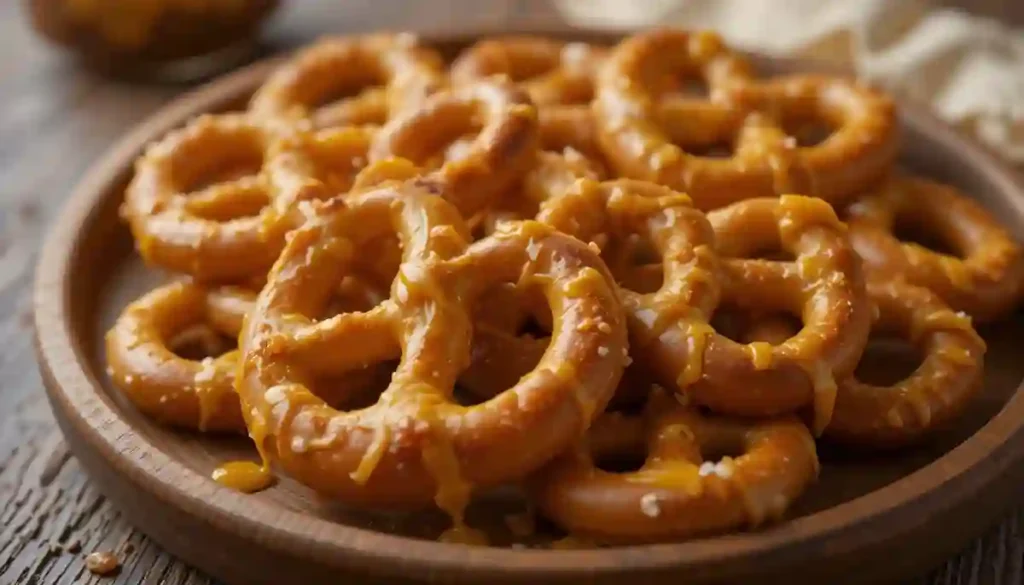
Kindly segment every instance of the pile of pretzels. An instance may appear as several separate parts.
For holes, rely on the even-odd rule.
[[[464,511],[474,495],[499,486],[518,485],[543,521],[578,540],[598,545],[679,540],[749,528],[781,517],[819,475],[816,439],[859,449],[896,449],[924,439],[958,415],[982,387],[985,344],[971,324],[1005,317],[1020,299],[1024,270],[1020,246],[989,212],[954,188],[908,174],[895,165],[899,139],[894,103],[877,90],[843,77],[809,74],[762,78],[714,32],[661,29],[637,33],[608,48],[525,36],[485,38],[450,61],[409,33],[324,38],[285,61],[256,92],[245,111],[200,116],[154,143],[139,158],[121,210],[144,261],[178,276],[127,306],[106,337],[111,379],[144,413],[173,426],[208,432],[247,432],[263,463],[229,463],[214,478],[249,491],[263,487],[271,469],[351,506],[379,509],[438,507],[452,518],[442,540],[482,544],[487,537],[466,523]],[[858,366],[872,335],[901,338],[921,356],[910,376],[882,386]]]

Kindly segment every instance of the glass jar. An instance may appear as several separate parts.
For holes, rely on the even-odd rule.
[[[70,50],[91,67],[119,76],[190,79],[208,76],[238,64],[253,56],[260,27],[277,7],[279,0],[26,0],[34,28],[48,39]]]

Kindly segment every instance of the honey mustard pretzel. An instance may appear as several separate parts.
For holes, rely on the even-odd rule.
[[[892,102],[872,90],[839,78],[820,76],[795,76],[759,82],[753,78],[748,63],[727,48],[715,33],[661,29],[628,37],[613,49],[599,77],[593,106],[600,142],[611,163],[621,175],[657,182],[687,192],[701,209],[712,209],[748,198],[803,192],[838,204],[876,179],[890,166],[895,154],[896,126]],[[709,90],[707,98],[695,98],[666,91],[665,77],[676,75],[702,78]],[[821,144],[802,146],[785,128],[791,124],[804,125],[812,121],[833,130]],[[703,149],[724,144],[732,153],[724,159],[700,156]]]
[[[328,38],[315,43],[278,68],[255,94],[250,105],[250,111],[257,117],[291,123],[307,122],[318,128],[370,124],[383,124],[391,117],[419,106],[426,97],[445,85],[441,57],[432,50],[421,46],[415,36],[410,34],[360,36]]]
[[[870,270],[890,277],[901,276],[910,282],[933,290],[954,309],[964,311],[979,321],[989,321],[1005,315],[1017,306],[1024,286],[1024,255],[1019,244],[994,217],[979,204],[951,187],[920,178],[896,173],[877,188],[860,196],[847,210],[851,241]],[[931,250],[918,243],[900,240],[899,229],[905,227],[938,242],[952,253]]]
[[[106,336],[106,352],[110,375],[113,381],[142,412],[166,424],[201,431],[225,431],[244,432],[246,428],[233,387],[238,360],[235,342],[245,316],[252,307],[256,294],[249,290],[236,287],[208,288],[186,282],[174,282],[154,289],[127,306]],[[379,385],[384,372],[374,367],[348,373],[329,388],[336,393],[323,398],[334,403],[348,399],[358,399]],[[335,310],[359,310],[375,304],[379,294],[363,281],[349,279],[335,295]],[[189,342],[197,343],[206,357],[194,359],[176,354],[174,349]]]
[[[806,427],[794,417],[746,421],[700,414],[697,410],[685,407],[662,392],[654,392],[643,416],[629,417],[613,412],[601,416],[590,430],[585,445],[566,454],[529,479],[530,492],[541,513],[573,535],[613,544],[637,543],[676,540],[760,525],[781,518],[789,507],[817,477],[818,463],[815,445]],[[600,462],[630,459],[643,456],[643,464],[635,471],[617,472],[601,470]]]
[[[872,301],[878,310],[873,329],[874,333],[896,335],[907,340],[921,352],[923,361],[909,376],[888,386],[880,386],[864,382],[851,375],[840,381],[832,420],[825,433],[827,437],[850,445],[883,448],[899,447],[920,439],[959,415],[982,387],[985,344],[975,331],[968,316],[951,310],[941,299],[927,289],[891,279],[869,279],[868,290]]]
[[[696,402],[722,413],[750,416],[766,416],[788,412],[806,405],[814,405],[814,431],[819,434],[830,421],[835,398],[835,382],[853,371],[866,345],[872,317],[858,260],[832,207],[820,200],[796,195],[743,201],[708,214],[720,255],[726,258],[722,264],[722,303],[746,310],[784,312],[801,319],[804,327],[779,345],[762,342],[740,344],[715,331],[709,324],[710,313],[692,313],[684,335],[662,336],[659,344],[650,346],[651,365],[676,381],[675,387]],[[796,257],[792,262],[750,257],[780,248]]]
[[[507,36],[485,39],[475,44],[463,52],[452,64],[450,73],[454,85],[465,85],[496,75],[507,75],[512,81],[522,84],[535,104],[542,106],[561,104],[568,105],[589,103],[593,96],[593,80],[606,55],[606,49],[576,42],[568,43],[537,36]]]
[[[600,160],[601,155],[589,106],[594,94],[594,83],[597,73],[607,54],[607,49],[578,42],[569,43],[536,36],[507,36],[483,40],[463,52],[452,65],[451,78],[456,85],[468,84],[495,75],[505,75],[525,89],[539,109],[539,127],[541,144],[544,149],[556,151],[569,147],[584,153],[593,160]]]
[[[447,160],[429,174],[431,184],[438,184],[466,218],[491,205],[522,176],[535,161],[537,150],[537,112],[526,94],[505,79],[484,81],[432,95],[421,107],[393,119],[380,130],[371,147],[370,160],[375,162],[395,158],[407,159],[419,165],[424,165],[449,144],[468,134],[477,133],[461,155]]]
[[[300,201],[328,197],[346,192],[366,159],[374,127],[357,127],[282,134],[244,114],[205,115],[151,146],[136,163],[135,175],[127,188],[121,212],[131,228],[140,255],[149,263],[205,281],[236,282],[265,273],[284,244],[284,234],[301,220]]]
[[[439,187],[421,182],[393,183],[351,198],[312,204],[317,211],[304,226],[292,232],[240,337],[243,360],[238,387],[251,436],[263,455],[297,480],[322,493],[353,503],[389,507],[434,503],[453,517],[454,529],[446,538],[467,538],[461,515],[475,485],[492,485],[521,478],[572,445],[609,401],[625,363],[626,333],[622,309],[606,269],[597,254],[581,242],[534,222],[508,224],[491,236],[468,247],[469,233],[456,208],[438,195]],[[554,317],[554,336],[537,366],[510,389],[477,406],[465,407],[453,403],[452,390],[460,370],[469,362],[472,331],[469,309],[479,295],[503,282],[520,282],[543,291]],[[389,298],[369,311],[342,314],[319,322],[313,320],[333,286],[351,269],[361,242],[396,232],[402,244],[402,261]],[[401,360],[390,384],[373,407],[345,412],[329,408],[306,386],[311,379],[397,358]]]

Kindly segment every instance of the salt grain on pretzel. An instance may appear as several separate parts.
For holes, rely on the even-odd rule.
[[[950,187],[925,179],[896,174],[877,188],[864,193],[847,210],[851,240],[869,270],[885,275],[904,277],[912,283],[931,289],[955,309],[965,311],[979,321],[989,321],[1005,315],[1016,307],[1024,290],[1024,255],[1020,246],[992,215],[976,202]],[[952,252],[935,251],[913,241],[901,241],[901,230],[905,227],[934,241]]]
[[[653,394],[643,417],[627,417],[611,412],[596,421],[583,448],[564,455],[529,480],[530,491],[541,512],[571,534],[601,542],[619,544],[677,540],[758,525],[781,518],[792,503],[817,478],[818,462],[814,442],[805,426],[794,417],[749,421],[704,415],[683,406],[659,391]],[[617,472],[601,470],[601,461],[630,460],[642,456],[643,464],[634,471]],[[729,453],[717,459],[714,453]]]
[[[600,258],[584,244],[536,223],[514,223],[467,248],[468,232],[457,211],[431,188],[405,183],[318,205],[318,214],[294,233],[272,271],[240,338],[244,358],[238,386],[251,436],[262,453],[303,484],[349,502],[388,507],[435,503],[451,515],[456,527],[447,537],[466,540],[472,535],[462,524],[462,512],[474,486],[513,481],[544,464],[578,438],[611,397],[623,367],[626,338],[623,311]],[[469,362],[472,332],[469,309],[474,298],[502,282],[523,282],[544,292],[555,318],[554,337],[537,367],[511,389],[480,405],[463,408],[452,401],[452,389],[461,368]],[[402,241],[403,260],[389,299],[367,312],[342,314],[319,323],[313,320],[331,287],[347,273],[363,240],[394,232]],[[400,356],[401,362],[390,384],[373,407],[343,413],[328,407],[305,386],[315,374],[336,373]],[[586,320],[605,323],[609,326],[582,334],[577,327]]]
[[[308,122],[318,128],[338,126],[385,123],[389,118],[420,105],[426,97],[445,85],[440,56],[432,50],[421,46],[414,36],[407,34],[391,35],[381,34],[324,39],[304,49],[274,72],[253,97],[249,110],[257,117],[293,123]]]

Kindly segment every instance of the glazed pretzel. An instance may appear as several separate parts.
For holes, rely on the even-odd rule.
[[[768,520],[781,518],[794,500],[815,480],[819,469],[815,445],[806,427],[793,417],[748,421],[703,415],[679,404],[662,392],[654,392],[642,417],[628,417],[612,412],[598,419],[588,435],[587,445],[556,460],[529,480],[531,495],[543,514],[572,534],[607,543],[653,542],[687,538],[761,524]],[[644,457],[641,468],[619,473],[601,470],[596,462],[640,456]],[[716,453],[737,453],[717,459]]]
[[[135,174],[126,191],[121,213],[131,227],[140,255],[149,263],[205,281],[236,282],[265,272],[281,250],[285,233],[299,221],[298,204],[304,199],[324,198],[347,191],[364,161],[375,129],[366,126],[280,135],[245,114],[204,115],[149,147],[136,164]]]
[[[275,71],[253,97],[249,110],[257,117],[291,123],[308,120],[317,128],[369,124],[383,124],[391,117],[419,106],[426,97],[445,85],[441,57],[435,52],[420,45],[413,34],[388,35],[382,34],[324,39],[303,50]],[[331,103],[331,97],[350,94]]]
[[[814,404],[814,431],[819,434],[829,422],[835,398],[835,377],[842,378],[854,370],[866,344],[872,317],[858,260],[832,207],[818,199],[787,195],[777,199],[752,199],[709,213],[708,218],[714,229],[719,253],[724,257],[722,303],[748,310],[785,312],[803,319],[803,328],[778,346],[762,342],[740,344],[721,335],[708,324],[709,313],[694,313],[688,324],[688,335],[678,335],[651,347],[653,366],[676,379],[676,387],[695,401],[718,412],[748,416],[767,416]],[[782,248],[796,257],[792,262],[750,258],[760,252]]]
[[[467,218],[491,205],[523,175],[535,161],[537,150],[537,113],[528,96],[509,82],[501,80],[490,80],[432,95],[420,108],[396,118],[383,127],[376,137],[370,151],[370,161],[385,161],[392,158],[404,158],[422,166],[443,150],[444,146],[468,134],[479,132],[462,154],[445,161],[430,174],[430,183],[441,185],[445,194]]]
[[[889,386],[878,386],[863,382],[852,375],[840,382],[833,418],[826,430],[826,436],[852,445],[888,448],[902,446],[921,438],[961,413],[969,401],[981,388],[983,380],[983,361],[986,345],[972,327],[970,318],[962,313],[955,313],[938,297],[926,289],[908,284],[899,279],[869,280],[868,289],[872,301],[879,311],[872,331],[898,335],[913,344],[924,356],[921,365],[908,377]]]
[[[462,53],[451,66],[451,75],[454,85],[466,85],[497,75],[505,75],[525,89],[534,103],[538,106],[540,144],[545,150],[561,151],[565,148],[574,148],[595,161],[603,161],[589,107],[594,93],[594,82],[598,70],[605,60],[607,49],[578,42],[569,43],[536,36],[505,36],[480,41]]]
[[[594,110],[599,139],[615,170],[626,176],[654,181],[689,193],[701,209],[711,209],[749,198],[803,191],[837,204],[877,178],[889,167],[895,155],[896,126],[892,102],[870,89],[842,79],[823,76],[794,76],[755,82],[747,62],[729,50],[715,33],[661,29],[628,37],[612,51],[598,79]],[[665,77],[677,74],[702,77],[710,90],[706,100],[666,93]],[[822,123],[834,130],[820,145],[802,146],[785,129],[789,124]],[[732,155],[722,160],[698,155],[701,149],[725,143],[731,145]]]
[[[410,182],[389,185],[345,201],[337,199],[313,205],[319,211],[293,235],[271,273],[240,338],[244,358],[238,385],[250,434],[260,451],[293,477],[316,490],[347,501],[378,506],[420,505],[432,501],[452,516],[455,530],[449,537],[467,537],[461,514],[473,487],[515,480],[545,463],[576,440],[610,399],[623,368],[627,334],[621,307],[601,259],[583,243],[534,222],[512,224],[467,248],[468,231],[457,210],[438,195],[438,187]],[[450,397],[458,372],[469,362],[472,331],[467,305],[501,282],[523,282],[542,291],[555,315],[555,335],[537,366],[511,389],[482,404],[470,407],[457,406]],[[346,274],[362,241],[396,232],[402,243],[402,262],[389,299],[368,312],[343,314],[318,323],[312,320],[333,284]],[[402,358],[391,383],[374,406],[344,413],[327,407],[306,388],[309,380],[318,374],[337,373],[394,358]]]
[[[860,196],[847,210],[851,241],[869,269],[890,276],[902,276],[912,283],[931,289],[955,309],[965,311],[979,321],[988,321],[1005,315],[1016,307],[1024,286],[1024,256],[1018,243],[981,205],[950,187],[920,178],[896,174],[878,188]],[[928,235],[953,251],[953,255],[934,251],[914,242],[900,242],[896,228],[904,226]]]
[[[256,294],[250,290],[234,287],[207,288],[185,282],[175,282],[154,289],[126,307],[106,336],[106,353],[110,378],[142,412],[166,424],[202,431],[227,431],[242,432],[246,431],[234,385],[238,356],[234,341],[226,344],[222,337],[236,339],[242,327],[242,321],[252,307]],[[348,373],[329,387],[336,392],[323,398],[336,404],[345,400],[362,398],[366,392],[381,387],[383,370],[375,367]],[[360,280],[347,281],[336,297],[334,310],[360,310],[375,305],[379,294]],[[174,348],[191,341],[197,343],[208,357],[192,359],[175,354]]]

